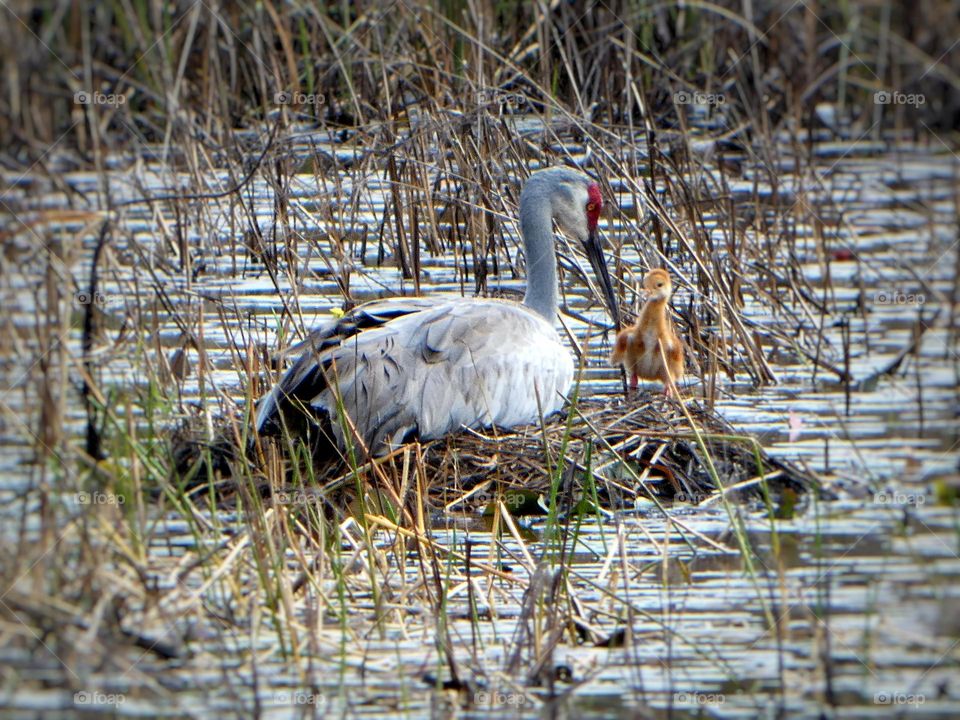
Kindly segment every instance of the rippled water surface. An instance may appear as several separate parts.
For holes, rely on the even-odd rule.
[[[583,525],[566,581],[584,608],[581,643],[546,633],[534,643],[558,643],[538,673],[518,656],[527,583],[547,582],[528,567],[525,552],[542,550],[543,519],[525,519],[526,546],[505,533],[495,547],[483,522],[441,513],[431,518],[434,542],[495,566],[507,563],[520,579],[466,578],[458,565],[447,586],[445,627],[461,667],[485,667],[488,676],[464,695],[429,687],[423,676],[448,677],[436,643],[439,620],[417,603],[418,553],[389,554],[393,605],[380,628],[369,628],[377,602],[362,583],[346,579],[347,603],[366,629],[356,635],[310,593],[285,599],[298,639],[272,628],[267,615],[250,617],[227,586],[243,587],[262,572],[240,552],[217,553],[206,573],[186,571],[217,545],[245,537],[242,518],[225,512],[203,519],[219,531],[201,539],[177,511],[143,505],[144,545],[123,550],[149,571],[150,597],[133,591],[123,612],[140,613],[149,636],[183,638],[188,650],[172,663],[151,652],[131,650],[126,672],[84,662],[83,677],[70,678],[71,658],[7,648],[0,662],[23,668],[32,681],[0,690],[5,705],[27,712],[93,710],[129,715],[217,716],[240,708],[269,717],[338,713],[419,717],[457,706],[461,716],[539,716],[547,705],[576,717],[764,717],[782,711],[809,717],[832,705],[835,717],[887,716],[888,711],[946,718],[960,712],[960,551],[956,286],[960,161],[941,147],[822,141],[812,168],[783,160],[778,203],[767,218],[737,217],[748,237],[774,235],[789,223],[793,243],[779,246],[767,264],[740,257],[744,274],[804,277],[815,293],[803,304],[781,307],[747,284],[743,311],[776,379],[758,388],[741,364],[718,376],[715,409],[741,432],[755,434],[771,454],[797,463],[823,477],[824,498],[809,498],[798,515],[772,524],[761,506],[675,505],[667,513],[697,535],[672,523],[652,503]],[[249,352],[272,352],[298,328],[280,317],[293,296],[290,274],[273,275],[246,237],[250,221],[228,200],[189,204],[181,218],[144,205],[123,210],[100,269],[106,329],[95,350],[97,367],[134,424],[146,414],[130,397],[154,377],[166,377],[182,414],[245,402],[249,382],[242,365]],[[79,398],[82,303],[97,232],[80,232],[82,219],[20,230],[6,241],[2,287],[7,346],[0,350],[4,388],[0,464],[4,533],[11,543],[49,541],[37,487],[75,488],[76,469],[36,461],[43,434],[44,381],[61,376],[67,432],[83,444],[84,412]],[[294,174],[286,202],[298,242],[270,241],[268,252],[293,253],[314,272],[299,276],[294,314],[304,325],[343,307],[338,277],[357,299],[415,291],[379,229],[393,206],[383,173],[360,178],[346,169],[338,174]],[[420,292],[473,293],[470,246],[448,244],[436,253],[421,251]],[[118,200],[176,184],[177,177],[155,166],[118,160],[108,177]],[[648,262],[625,237],[624,217],[642,215],[625,192],[603,228],[621,264],[639,274]],[[575,316],[565,320],[581,341],[603,314],[576,280],[568,253],[565,299]],[[33,211],[66,206],[66,196],[42,180],[25,177],[9,188],[7,203]],[[620,379],[605,363],[610,339],[592,332],[587,392],[619,398]],[[518,252],[514,221],[497,217],[507,242],[499,255],[501,274],[487,277],[490,291],[522,290],[523,281],[509,270]],[[108,538],[113,508],[65,493],[65,515]],[[274,190],[258,178],[246,192],[267,238],[274,237]],[[742,156],[743,170],[726,188],[735,206],[770,190]],[[313,147],[342,162],[361,156],[362,149],[304,135],[294,148],[306,162]],[[82,197],[97,197],[100,177],[66,171],[61,180]],[[61,326],[41,334],[49,287],[60,288]],[[730,528],[736,522],[760,551],[747,568]],[[728,216],[708,213],[703,220],[722,253]],[[61,367],[48,367],[38,337],[65,346]],[[672,305],[682,314],[698,299],[696,289],[683,281]],[[825,209],[821,226],[804,223],[801,202]],[[190,371],[179,381],[167,366],[183,350]],[[8,604],[27,591],[29,571],[6,598]],[[132,328],[124,321],[133,306],[147,327]],[[706,389],[692,376],[683,392],[696,396]],[[62,525],[66,546],[75,531]]]

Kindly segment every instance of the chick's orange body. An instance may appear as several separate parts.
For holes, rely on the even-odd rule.
[[[612,365],[622,365],[630,377],[630,388],[637,388],[638,379],[657,380],[663,383],[666,395],[671,395],[671,386],[676,384],[683,375],[683,349],[682,344],[667,313],[667,305],[672,292],[672,283],[666,270],[655,269],[648,272],[644,278],[643,289],[647,299],[635,324],[623,330],[618,334],[611,357]]]

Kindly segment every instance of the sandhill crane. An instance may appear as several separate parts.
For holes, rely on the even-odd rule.
[[[636,389],[639,378],[662,381],[666,396],[672,395],[672,389],[683,374],[683,347],[667,314],[667,303],[672,293],[672,283],[669,275],[664,269],[652,269],[644,276],[643,291],[647,299],[635,324],[619,332],[611,356],[611,364],[623,366],[630,378],[630,389]]]
[[[555,328],[558,308],[558,286],[553,221],[565,235],[581,241],[602,287],[603,299],[616,323],[616,303],[596,230],[602,203],[599,185],[578,170],[558,167],[532,173],[521,192],[519,216],[526,258],[527,286],[523,302],[473,298],[396,298],[368,303],[315,329],[304,343],[307,349],[259,404],[255,425],[260,434],[279,434],[283,429],[309,437],[315,451],[320,447],[343,450],[349,441],[359,456],[382,455],[414,437],[432,440],[463,427],[511,427],[533,423],[561,409],[574,377],[574,361]]]

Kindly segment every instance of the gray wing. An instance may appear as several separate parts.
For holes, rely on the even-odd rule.
[[[331,318],[313,328],[304,340],[278,353],[278,358],[300,357],[308,351],[316,352],[340,345],[343,340],[362,331],[381,326],[394,319],[449,303],[448,299],[412,297],[391,297],[368,302],[358,306],[339,318]]]
[[[414,436],[434,439],[463,426],[477,427],[495,424],[507,427],[530,423],[561,408],[573,375],[573,361],[553,327],[523,306],[508,302],[470,300],[449,302],[395,318],[378,327],[353,334],[334,347],[307,351],[273,391],[273,407],[281,400],[295,400],[329,416],[338,445],[343,446],[344,432],[338,419],[345,411],[368,449],[377,455]]]
[[[259,433],[277,435],[288,421],[294,430],[302,429],[303,420],[309,420],[310,404],[328,385],[324,369],[324,359],[347,339],[361,332],[378,327],[405,315],[416,313],[450,302],[433,298],[403,298],[393,297],[364,303],[339,318],[332,317],[316,326],[304,340],[278,353],[276,358],[281,361],[292,356],[298,358],[277,384],[258,403],[255,425]]]

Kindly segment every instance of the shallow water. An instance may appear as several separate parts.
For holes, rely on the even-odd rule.
[[[550,663],[565,670],[552,695],[524,660],[511,670],[526,586],[532,575],[523,553],[545,549],[537,540],[522,547],[505,534],[494,550],[483,523],[443,514],[433,518],[433,539],[463,553],[469,540],[474,561],[508,566],[522,583],[467,577],[456,567],[445,604],[454,655],[464,667],[485,669],[468,692],[436,691],[422,677],[446,675],[435,645],[438,622],[414,602],[403,603],[406,582],[420,573],[415,552],[391,570],[395,614],[379,633],[368,625],[376,605],[360,579],[351,580],[350,617],[357,631],[312,615],[314,596],[296,600],[293,611],[309,641],[293,661],[264,616],[250,626],[221,624],[239,598],[220,581],[195,572],[179,578],[183,563],[246,530],[241,518],[222,512],[207,520],[221,529],[198,541],[192,526],[174,511],[157,518],[143,553],[162,614],[150,615],[144,631],[189,638],[191,655],[170,665],[151,654],[134,651],[123,674],[86,665],[57,659],[10,650],[10,666],[38,665],[18,688],[2,690],[0,705],[26,712],[100,710],[125,715],[217,716],[258,710],[265,717],[347,715],[387,717],[443,714],[448,703],[463,717],[481,717],[493,709],[516,717],[537,717],[555,705],[572,717],[697,717],[814,716],[829,707],[834,717],[885,716],[890,711],[946,718],[960,711],[957,659],[960,655],[960,537],[957,510],[942,503],[944,493],[958,488],[958,363],[954,318],[959,160],[949,153],[918,146],[838,142],[818,145],[819,182],[810,195],[845,210],[825,254],[812,227],[796,224],[794,253],[800,270],[830,312],[823,323],[821,356],[844,367],[841,319],[849,321],[851,392],[828,370],[814,368],[783,336],[808,349],[822,319],[815,306],[778,308],[747,287],[744,314],[761,338],[778,383],[756,389],[741,367],[732,379],[720,373],[716,410],[740,431],[757,435],[770,452],[816,471],[835,500],[810,501],[802,514],[771,527],[761,505],[732,508],[758,549],[757,566],[749,573],[730,530],[731,517],[722,505],[672,505],[669,515],[732,550],[724,554],[672,526],[655,507],[645,505],[581,527],[569,573],[571,591],[585,606],[592,642],[559,642]],[[184,382],[171,381],[185,413],[225,400],[242,405],[247,383],[239,364],[247,343],[276,351],[282,296],[291,297],[288,276],[272,277],[238,239],[229,202],[194,209],[184,228],[195,273],[185,272],[173,238],[174,217],[159,219],[141,208],[124,212],[101,288],[108,329],[98,348],[98,366],[122,403],[171,352],[185,348],[193,370]],[[0,496],[9,540],[40,537],[42,508],[34,493],[45,482],[63,488],[67,518],[94,513],[108,524],[115,506],[76,496],[76,472],[35,464],[37,348],[30,346],[46,265],[41,243],[64,242],[63,272],[82,288],[89,273],[93,237],[71,244],[68,232],[20,233],[9,244],[2,288],[7,323],[24,342],[0,351],[4,386]],[[390,190],[382,178],[344,175],[321,185],[313,174],[295,176],[290,195],[298,229],[319,240],[297,243],[297,253],[316,273],[303,278],[298,304],[306,325],[343,304],[333,272],[349,264],[351,293],[358,299],[414,290],[390,256],[379,266],[380,242],[347,243],[347,257],[326,236],[378,227]],[[471,293],[474,278],[463,269],[471,247],[422,256],[421,291]],[[618,397],[620,380],[605,364],[610,339],[593,340],[587,392]],[[171,173],[117,166],[114,190],[123,197],[171,183]],[[39,182],[9,188],[9,202],[34,207],[62,207],[65,198]],[[566,301],[581,316],[603,323],[603,314],[568,272]],[[878,376],[911,342],[920,313],[926,320],[941,312],[896,372]],[[339,225],[336,186],[346,191],[361,186],[357,216]],[[251,191],[260,225],[273,222],[273,196],[259,181]],[[154,324],[139,341],[122,317],[139,303]],[[208,365],[185,340],[160,291],[202,341]],[[82,436],[83,407],[72,392],[64,403],[68,432]],[[752,197],[763,174],[749,169],[731,187],[734,199]],[[78,357],[80,307],[74,302],[63,342]],[[354,159],[360,149],[304,136],[333,157]],[[96,193],[96,176],[69,172],[62,179],[79,192]],[[506,274],[489,278],[490,290],[522,290],[522,280]],[[254,568],[236,567],[227,576],[240,587],[256,587]],[[809,179],[789,175],[795,164],[785,159],[781,186],[802,191]],[[622,218],[605,219],[607,237],[624,237]],[[673,303],[679,311],[697,296],[683,285]],[[622,245],[623,263],[642,267],[633,245]],[[523,521],[533,537],[544,537],[544,519]],[[721,249],[724,217],[708,218]],[[567,324],[583,341],[588,325],[571,317]],[[467,588],[472,581],[482,601],[472,609]],[[799,224],[789,202],[781,220]],[[597,647],[628,629],[626,641]],[[318,248],[334,260],[329,268],[319,260]],[[695,395],[701,386],[691,379],[684,390]],[[476,608],[491,620],[471,623]]]

